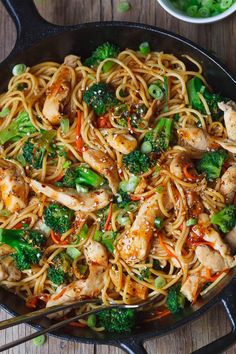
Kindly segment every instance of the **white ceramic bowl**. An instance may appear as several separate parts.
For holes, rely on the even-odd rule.
[[[187,14],[175,8],[171,2],[172,1],[166,0],[157,0],[160,5],[170,14],[175,17],[186,22],[194,23],[199,24],[204,24],[219,21],[227,17],[236,11],[236,3],[235,3],[228,9],[222,13],[218,15],[210,17],[204,18],[196,18],[188,16]]]

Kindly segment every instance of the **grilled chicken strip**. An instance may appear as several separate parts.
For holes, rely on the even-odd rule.
[[[123,154],[128,154],[134,150],[137,146],[137,140],[130,134],[125,134],[109,133],[106,139],[109,145],[116,150]]]
[[[230,101],[226,103],[222,102],[221,101],[218,105],[221,110],[224,111],[224,120],[227,133],[229,139],[236,142],[236,103],[232,101]]]
[[[236,166],[234,165],[232,166],[230,166],[221,178],[220,192],[225,196],[227,204],[228,203],[232,203],[234,196],[236,192]]]
[[[102,189],[97,190],[86,193],[78,193],[74,191],[68,190],[64,190],[39,182],[35,180],[31,180],[30,184],[36,193],[41,193],[54,200],[64,205],[70,209],[81,212],[86,213],[95,211],[105,207],[109,204],[110,200],[110,194],[106,190]]]
[[[113,194],[116,194],[118,189],[119,182],[119,178],[117,168],[115,161],[106,154],[99,150],[94,150],[90,148],[83,152],[83,158],[85,162],[91,166],[93,170],[94,170],[105,177],[108,181]]]

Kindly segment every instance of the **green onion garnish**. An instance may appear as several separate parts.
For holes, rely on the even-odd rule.
[[[27,68],[25,64],[18,64],[14,66],[12,70],[12,74],[15,76],[18,76],[22,74],[26,71],[26,67]]]
[[[150,142],[146,141],[142,143],[141,148],[141,152],[145,154],[148,154],[152,152],[152,144]]]
[[[164,287],[166,285],[166,281],[165,278],[164,278],[160,276],[156,278],[154,282],[154,286],[157,288],[159,288],[159,289]]]
[[[46,339],[46,336],[45,335],[41,335],[33,339],[33,344],[37,346],[41,346],[45,343]]]
[[[121,13],[123,13],[128,12],[131,8],[131,6],[129,2],[127,1],[123,1],[123,0],[119,2],[117,7],[117,11]]]
[[[67,118],[63,118],[60,123],[63,134],[67,134],[70,128],[69,119]]]
[[[154,223],[154,224],[157,229],[161,229],[163,225],[163,219],[160,217],[156,217]]]
[[[163,98],[164,94],[163,90],[159,85],[155,84],[151,84],[148,89],[148,91],[151,97],[153,97],[153,98],[161,100]]]
[[[186,226],[190,227],[188,226],[192,226],[196,225],[197,221],[195,218],[191,218],[187,220],[186,225]]]
[[[151,50],[150,51],[150,46],[148,42],[144,42],[140,44],[139,49],[141,54],[145,55],[149,54]]]
[[[7,107],[6,107],[3,109],[2,110],[0,113],[0,118],[2,118],[6,116],[10,113],[10,109]]]
[[[96,315],[94,314],[92,314],[88,316],[87,323],[88,327],[93,328],[96,326]]]

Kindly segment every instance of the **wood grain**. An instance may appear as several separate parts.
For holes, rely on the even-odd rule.
[[[35,0],[36,5],[42,16],[52,23],[68,25],[69,24],[76,24],[84,22],[112,20],[121,20],[146,23],[170,30],[186,37],[198,43],[205,48],[215,53],[217,57],[221,59],[235,75],[236,72],[236,14],[222,22],[210,25],[194,25],[181,22],[165,13],[157,3],[156,0],[130,0],[132,7],[132,11],[120,15],[117,11],[117,5],[120,0]],[[188,354],[192,351],[229,332],[230,327],[225,314],[221,306],[217,306],[194,323],[189,324],[169,335],[156,340],[148,341],[145,346],[149,354]],[[122,350],[112,347],[87,345],[64,341],[50,337],[42,348],[35,347],[31,342],[22,345],[6,352],[8,354],[70,354],[74,353],[89,354],[121,354]],[[3,60],[10,52],[14,44],[16,36],[14,25],[2,5],[0,3],[0,60]],[[0,337],[0,345],[17,338],[21,336],[25,336],[33,331],[30,327],[22,325],[17,328],[10,329],[3,331]],[[1,311],[0,320],[6,319],[9,316],[3,311]],[[225,353],[232,354],[236,353],[236,345]]]

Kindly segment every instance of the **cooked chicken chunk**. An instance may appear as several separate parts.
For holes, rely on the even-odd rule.
[[[236,261],[235,257],[229,257],[231,256],[226,257],[222,257],[220,253],[205,245],[201,245],[196,247],[196,252],[195,250],[198,259],[202,265],[203,265],[207,268],[212,270],[213,272],[217,272],[226,270],[226,269],[234,267],[236,265]]]
[[[53,125],[59,125],[61,118],[61,114],[63,111],[63,107],[67,104],[71,88],[71,72],[69,68],[65,66],[61,66],[59,69],[57,74],[50,86],[46,92],[46,99],[44,103],[43,110],[43,114],[48,121]]]
[[[128,154],[134,150],[137,146],[137,140],[130,134],[124,134],[110,133],[109,135],[108,133],[107,140],[108,144],[113,148],[123,154]]]
[[[6,280],[11,281],[19,281],[21,278],[21,273],[15,266],[15,264],[12,257],[10,256],[5,256],[0,259],[0,281]],[[13,251],[14,253],[14,250]]]
[[[186,178],[183,172],[183,168],[186,164],[190,164],[191,162],[190,158],[189,157],[186,153],[178,153],[173,159],[170,164],[170,172],[177,177],[181,179],[182,179]]]
[[[86,213],[95,211],[105,207],[109,204],[110,200],[110,194],[106,190],[102,189],[97,190],[86,193],[78,193],[74,191],[68,190],[64,190],[48,185],[39,182],[35,180],[31,180],[30,184],[36,193],[41,193],[54,200],[64,205],[70,209]]]
[[[236,142],[228,139],[215,139],[215,142],[218,144],[226,150],[234,154],[236,154]]]
[[[226,103],[222,102],[221,101],[218,105],[221,110],[224,111],[224,120],[227,133],[229,139],[233,141],[236,141],[236,103],[232,101],[230,101]]]
[[[236,226],[228,233],[227,234],[224,239],[225,242],[229,245],[230,249],[232,252],[236,252]]]
[[[236,192],[236,166],[234,165],[235,166],[230,166],[221,178],[221,182],[220,191],[225,197],[227,202],[230,203],[233,201],[234,196]]]
[[[211,140],[210,138],[202,129],[193,127],[188,127],[190,128],[182,128],[178,130],[178,133],[182,142],[186,145],[188,145],[198,150],[204,151],[208,150],[208,149],[211,144]]]
[[[29,189],[18,169],[14,166],[7,169],[0,167],[0,187],[1,197],[4,203],[6,209],[12,212],[17,212],[22,209],[26,207],[28,203],[28,197]]]
[[[90,241],[85,252],[86,260],[89,266],[89,275],[87,279],[83,280],[74,281],[69,285],[65,287],[61,286],[58,288],[56,293],[52,295],[50,299],[47,303],[47,307],[75,301],[83,297],[94,297],[98,296],[104,286],[104,276],[106,269],[108,265],[108,258],[106,250],[104,246],[99,243],[95,241]]]
[[[191,274],[186,280],[182,286],[180,290],[183,295],[191,302],[193,301],[197,293],[199,285],[200,285],[200,278],[199,274]]]
[[[67,66],[69,66],[73,68],[76,68],[78,60],[81,59],[77,56],[75,55],[67,55],[64,59],[64,64]]]
[[[108,181],[113,194],[116,194],[118,189],[119,182],[119,178],[117,169],[115,161],[106,154],[99,150],[87,149],[89,150],[84,151],[83,153],[83,157],[84,161],[88,164],[97,172],[105,177]]]

